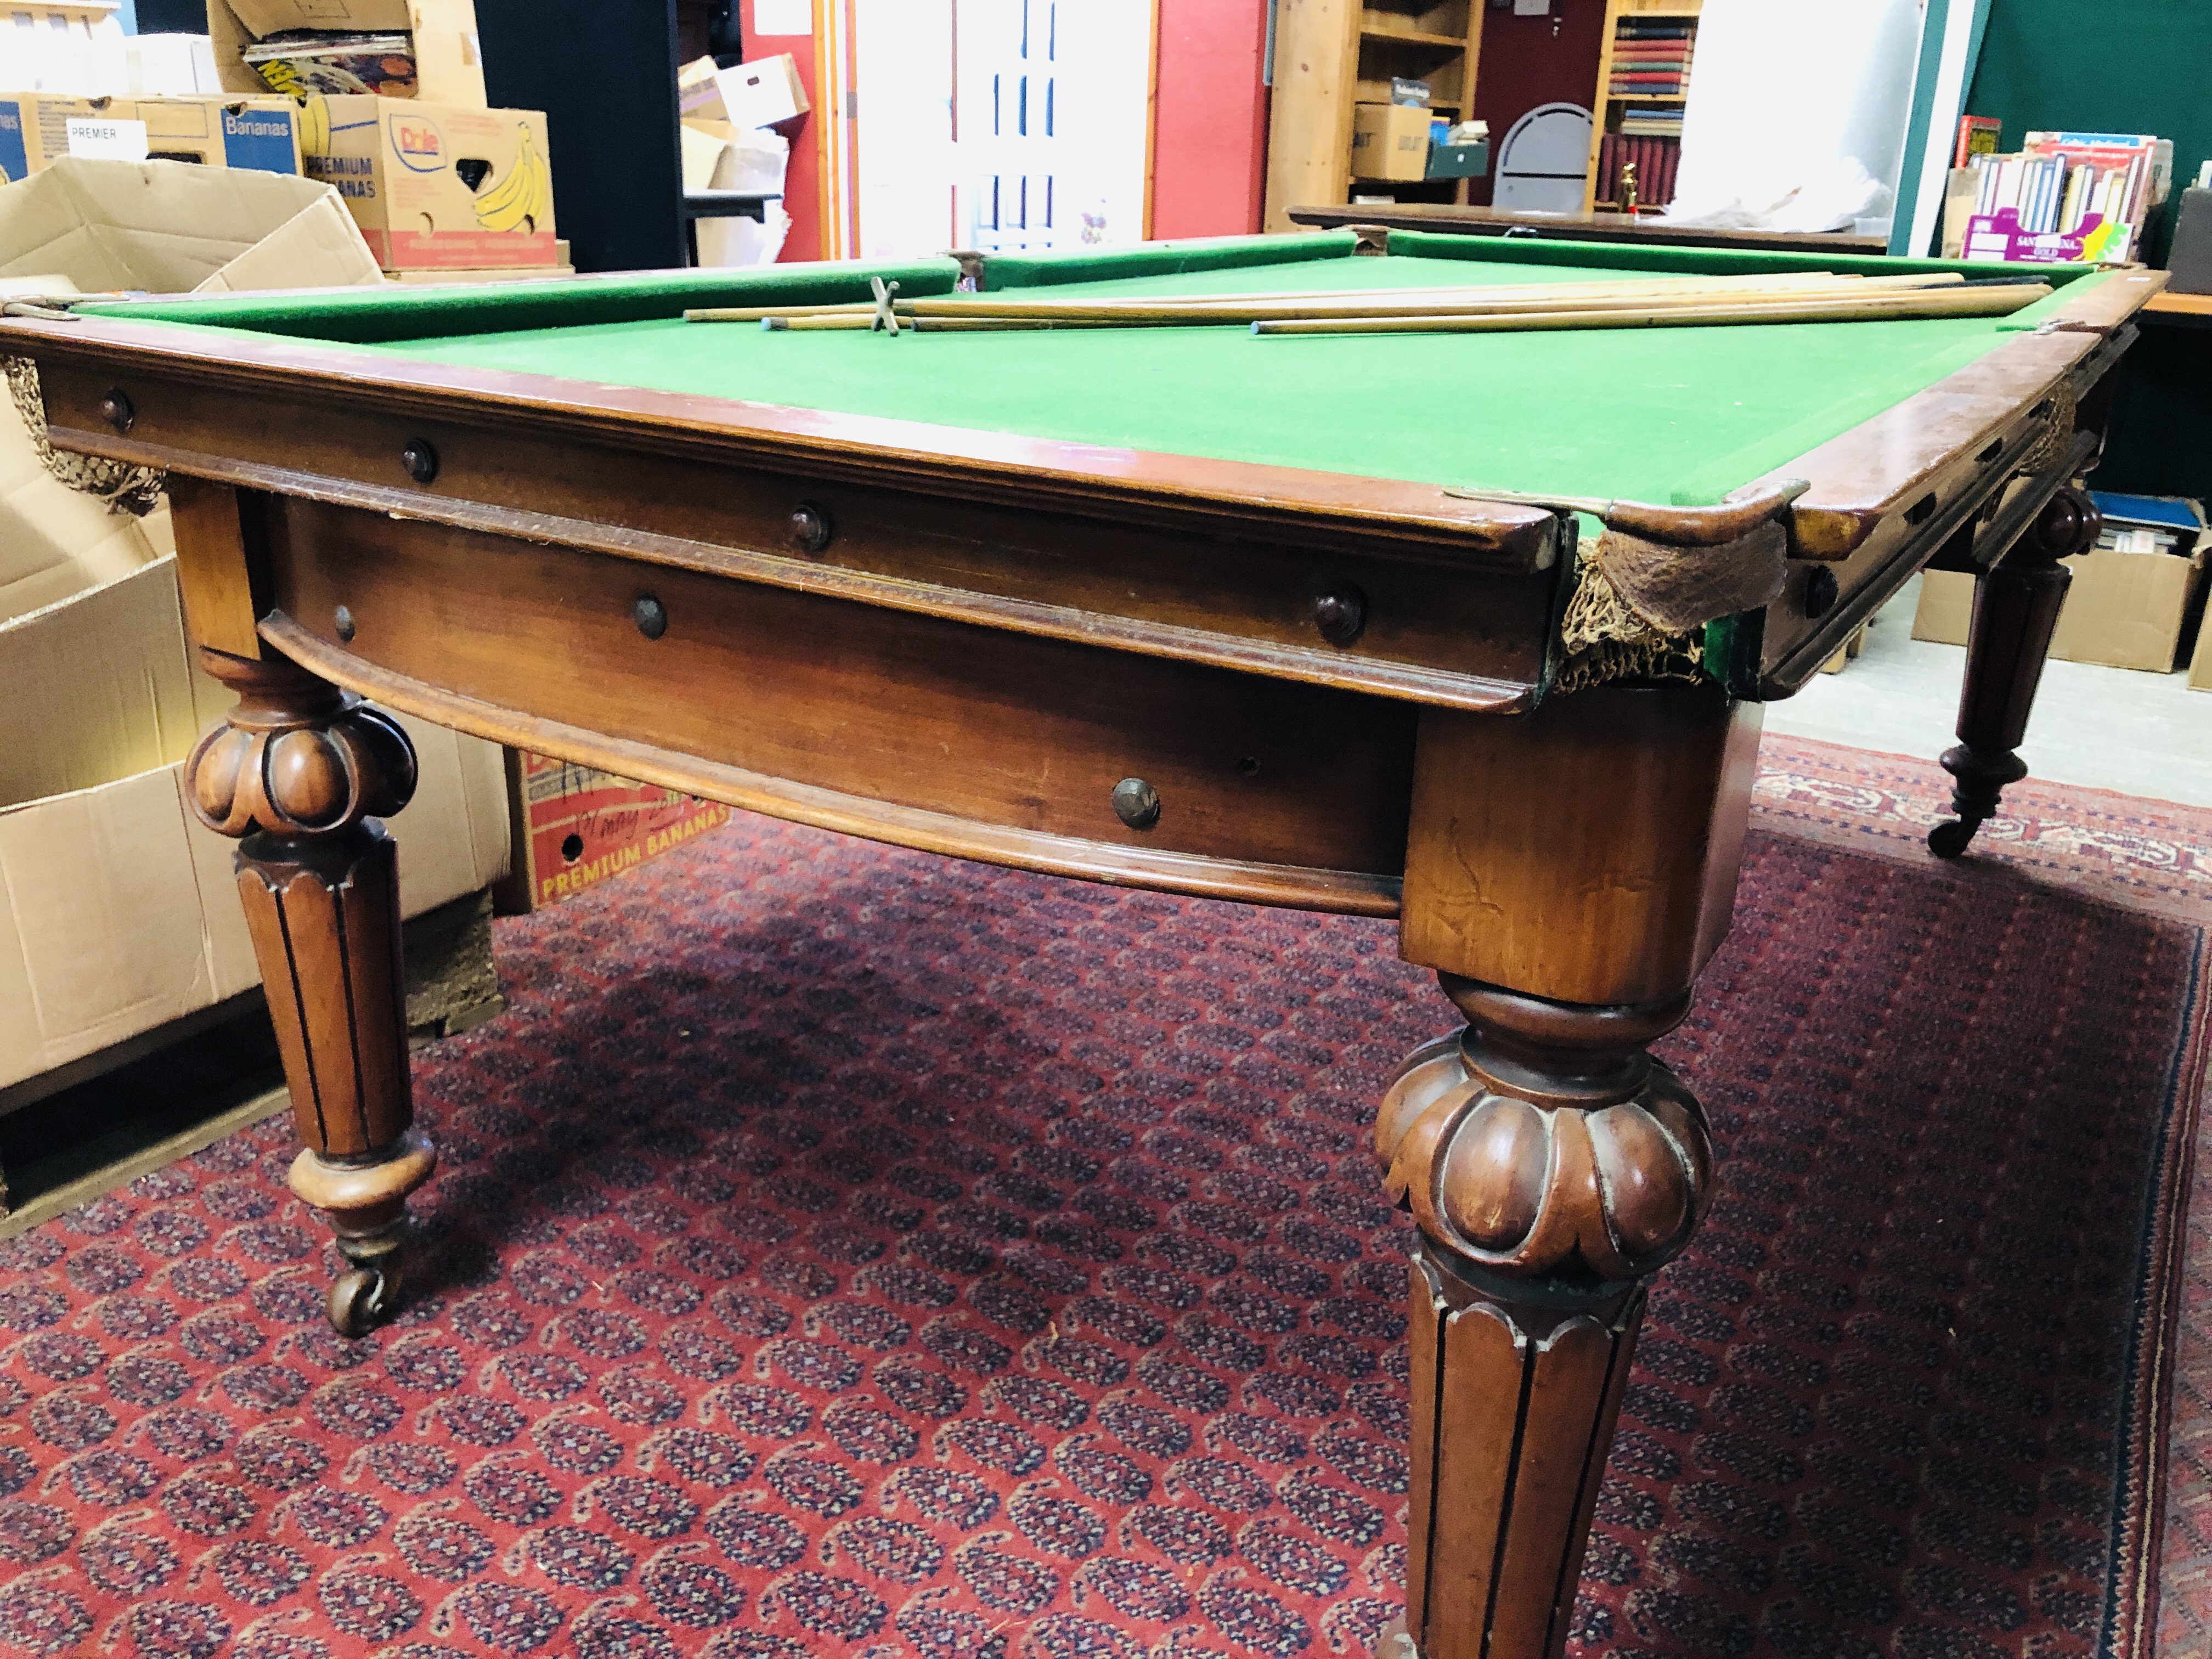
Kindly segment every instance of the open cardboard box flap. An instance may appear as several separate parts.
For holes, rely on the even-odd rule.
[[[169,763],[186,754],[201,729],[173,565],[166,559],[0,623],[0,684],[8,687],[9,705],[0,726],[0,809],[94,787]]]
[[[59,274],[85,293],[133,289],[161,293],[270,287],[346,286],[381,281],[375,260],[336,191],[319,181],[246,169],[215,169],[174,161],[132,162],[66,157],[30,178],[0,188],[0,278]]]
[[[0,810],[0,1089],[249,990],[259,977],[232,868],[237,844],[200,826],[185,800],[179,763],[94,787]],[[422,763],[416,800],[389,822],[399,854],[402,913],[410,917],[489,884],[507,868],[506,801],[499,749],[402,717]]]
[[[413,38],[419,95],[427,101],[482,108],[488,106],[474,0],[207,0],[209,33],[222,89],[233,93],[266,94],[270,85],[240,58],[243,46],[285,30],[309,29],[349,33],[410,33]]]
[[[110,512],[106,502],[64,486],[46,471],[11,398],[0,398],[0,635],[9,622],[94,586],[119,580],[170,550],[166,507],[143,520]],[[68,295],[76,286],[58,275],[34,277],[23,291],[58,297]],[[0,283],[0,295],[14,285]]]
[[[250,941],[229,877],[231,846],[192,824],[182,793],[181,766],[171,765],[101,787],[0,811],[0,1087],[40,1073],[246,990],[258,980]]]

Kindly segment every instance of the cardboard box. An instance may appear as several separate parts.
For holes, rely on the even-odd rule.
[[[2212,691],[2212,617],[2200,619],[2197,637],[2186,681],[2187,685],[2191,690]]]
[[[309,100],[303,143],[307,173],[337,188],[382,268],[390,271],[549,267],[558,264],[545,116],[538,112],[444,106],[416,100],[349,96]]]
[[[1981,176],[1979,170],[1968,167],[1951,169],[1947,174],[1942,216],[1941,258],[1951,260],[1962,259],[1969,224],[1975,216]]]
[[[2069,562],[2072,577],[2049,653],[2052,659],[2166,673],[2174,669],[2190,606],[2202,577],[2203,556],[2100,550]],[[1975,577],[1967,573],[1925,571],[1912,631],[1913,638],[1961,645],[1969,641]]]
[[[1921,574],[1921,586],[1911,635],[1917,640],[1963,646],[1968,642],[1976,582],[1972,573],[1927,570]]]
[[[143,137],[130,153],[105,159],[180,161],[199,165],[299,174],[301,171],[300,108],[289,100],[268,95],[244,100],[225,95],[85,99],[18,93],[0,94],[0,172],[9,183],[31,176],[70,154],[98,153],[102,124]]]
[[[257,975],[230,870],[235,843],[201,829],[185,809],[178,763],[230,701],[189,655],[163,510],[141,520],[115,515],[47,475],[10,403],[0,413],[0,1088],[204,1009],[252,986]],[[368,248],[334,191],[301,178],[167,162],[128,163],[64,157],[39,176],[0,188],[0,274],[52,292],[302,287],[381,282]],[[411,915],[487,886],[506,866],[506,799],[497,747],[408,720],[422,765],[414,803],[391,822],[399,848],[403,908]]]
[[[166,557],[34,610],[0,619],[0,681],[10,692],[0,712],[0,1088],[46,1071],[247,990],[258,979],[230,869],[236,844],[199,826],[183,799],[179,761],[230,701],[226,691],[198,671],[186,643],[173,559]],[[505,792],[495,747],[408,720],[422,766],[415,801],[390,822],[399,847],[403,911],[410,916],[489,884],[506,867]]]
[[[2061,659],[2166,673],[2176,668],[2185,622],[2202,575],[2203,555],[2099,550],[2069,562],[2074,575],[2052,642],[2051,655]]]
[[[417,83],[416,97],[427,102],[483,110],[488,104],[473,0],[207,0],[209,33],[223,91],[253,94],[269,90],[267,82],[239,56],[245,46],[288,30],[308,29],[356,33],[404,32],[411,35]],[[579,53],[588,50],[580,39]]]
[[[0,188],[0,278],[63,275],[85,293],[132,289],[160,293],[356,285],[381,282],[374,258],[335,191],[308,179],[257,171],[209,168],[173,161],[118,162],[65,156],[36,177]]]
[[[678,76],[678,112],[680,120],[726,123],[730,119],[721,95],[719,66],[711,56],[697,58],[680,67]]]
[[[502,914],[526,914],[585,890],[730,821],[731,808],[657,786],[636,783],[602,771],[511,749],[505,756],[510,840],[514,851],[510,873],[495,891],[495,902]]]
[[[21,93],[10,95],[0,94],[0,172],[9,184],[27,178],[70,154],[69,122],[99,118],[133,118],[129,99],[88,98],[37,93]]]
[[[70,598],[88,587],[118,580],[161,556],[167,549],[165,512],[143,520],[111,513],[105,502],[64,486],[43,466],[11,399],[0,398],[0,617],[21,617]],[[64,278],[52,277],[38,284],[44,292],[71,289]]]
[[[131,91],[129,51],[114,0],[33,0],[33,3],[12,4],[0,13],[0,84],[34,91],[80,96],[124,95]]]
[[[682,175],[684,191],[721,190],[781,197],[785,191],[790,144],[781,134],[764,129],[738,129],[726,122],[685,119],[680,125]],[[773,264],[780,253],[792,222],[778,199],[767,204],[762,222],[741,217],[701,217],[691,228],[699,267],[738,267]]]
[[[389,281],[401,285],[428,286],[566,279],[576,276],[573,266],[567,265],[489,270],[427,270],[390,273]]]
[[[146,126],[149,158],[298,175],[302,172],[300,106],[289,99],[273,96],[251,99],[195,96],[135,100],[136,115]]]
[[[705,108],[697,112],[697,118],[723,118],[739,130],[770,126],[808,112],[811,106],[792,54],[781,53],[718,71],[717,76],[723,112],[719,118]]]
[[[1350,170],[1355,179],[1418,182],[1425,177],[1431,116],[1426,107],[1389,104],[1361,103],[1355,105]]]

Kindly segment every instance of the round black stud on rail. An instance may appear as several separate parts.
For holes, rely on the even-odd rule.
[[[1802,597],[1802,611],[1807,618],[1816,620],[1825,616],[1835,607],[1839,597],[1839,585],[1834,573],[1825,566],[1817,566],[1808,574]]]
[[[410,441],[401,451],[401,459],[408,476],[418,484],[427,485],[434,482],[439,473],[440,459],[434,447],[426,439],[417,438]]]
[[[103,396],[98,407],[101,418],[119,434],[127,433],[135,422],[135,408],[130,397],[119,387],[109,391]]]
[[[794,550],[810,555],[818,555],[826,550],[833,538],[834,526],[827,509],[814,502],[801,502],[791,512],[787,529],[788,542]]]
[[[1334,645],[1346,647],[1356,641],[1364,629],[1368,604],[1364,595],[1358,586],[1342,582],[1331,585],[1315,598],[1311,611],[1313,623],[1324,639]]]
[[[340,641],[349,643],[355,639],[357,630],[356,619],[349,606],[339,605],[334,613],[334,631]]]
[[[1158,822],[1163,807],[1157,789],[1141,778],[1129,777],[1118,781],[1112,793],[1111,803],[1116,817],[1128,828],[1140,831],[1152,829]]]
[[[665,635],[668,625],[668,615],[665,605],[654,596],[649,594],[639,597],[633,605],[633,619],[640,632],[649,640],[658,640]]]

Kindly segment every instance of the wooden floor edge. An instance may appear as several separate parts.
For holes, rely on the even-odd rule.
[[[88,1204],[135,1179],[198,1152],[242,1128],[290,1109],[290,1096],[288,1088],[280,1085],[28,1200],[0,1217],[0,1241],[14,1237],[70,1210]]]
[[[500,708],[380,667],[331,647],[281,612],[273,612],[259,625],[263,637],[285,657],[374,702],[473,735],[790,822],[908,848],[1061,877],[1279,908],[1393,918],[1400,912],[1401,881],[1397,876],[1263,864],[1127,847],[969,820],[789,781]]]

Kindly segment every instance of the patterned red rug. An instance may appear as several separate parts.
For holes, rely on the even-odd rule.
[[[283,1191],[287,1135],[264,1125],[0,1249],[0,1652],[439,1659],[453,1654],[1238,1656],[1359,1652],[1396,1607],[1403,1551],[1403,1223],[1381,1204],[1364,1138],[1383,1075],[1450,1012],[1381,926],[1126,893],[939,860],[750,820],[498,935],[510,1014],[425,1055],[417,1085],[444,1161],[426,1195],[414,1297],[394,1328],[349,1346],[322,1325],[323,1232]],[[2203,925],[2109,902],[1998,858],[1948,871],[1816,795],[1838,781],[1779,750],[1747,873],[1735,932],[1668,1056],[1711,1109],[1725,1171],[1712,1223],[1656,1293],[1583,1589],[1577,1655],[1901,1659],[2146,1653],[2183,1187],[2206,1049]]]
[[[1976,862],[2203,923],[2212,923],[2212,811],[2144,800],[2098,790],[2056,788],[2032,781],[2007,791],[2006,815],[1987,825],[1976,844]],[[2212,1654],[2212,1112],[2199,1117],[2195,1200],[2190,1209],[2168,1463],[2168,1498],[2162,1552],[2157,1659],[2204,1659]],[[1876,851],[1916,861],[1926,828],[1947,815],[1948,779],[1929,762],[1770,737],[1762,746],[1759,812],[1771,827],[1860,851]]]

